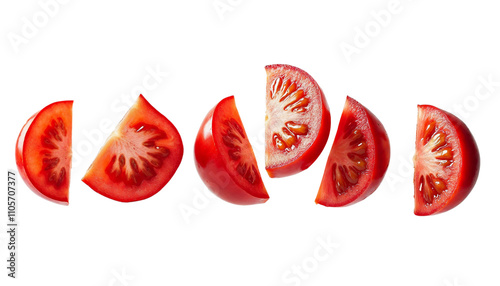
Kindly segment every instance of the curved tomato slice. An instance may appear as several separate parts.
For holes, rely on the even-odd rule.
[[[266,169],[270,177],[282,177],[291,175],[305,170],[315,161],[322,151],[329,137],[331,121],[328,104],[320,87],[312,77],[301,69],[287,65],[266,65],[267,78],[265,138]]]
[[[96,192],[113,200],[125,202],[139,201],[150,197],[160,191],[171,179],[181,162],[183,154],[183,146],[181,138],[175,126],[140,95],[137,101],[130,109],[111,135],[84,176],[82,180]]]
[[[354,99],[347,97],[337,132],[327,163],[319,191],[315,202],[325,206],[331,206],[335,207],[351,205],[364,199],[374,192],[380,184],[386,172],[390,158],[390,143],[386,132],[382,124],[374,114]]]
[[[16,163],[21,176],[30,189],[39,195],[51,201],[63,204],[68,204],[70,178],[71,158],[72,132],[72,107],[73,101],[64,101],[52,103],[28,119],[21,131],[17,140],[16,147]]]
[[[441,213],[453,208],[462,202],[470,192],[475,184],[479,173],[480,159],[477,145],[470,131],[464,123],[454,115],[430,105],[419,105],[416,138],[416,151],[414,159],[415,170],[414,177],[414,184],[415,214],[421,216]]]
[[[247,205],[266,202],[269,198],[258,169],[256,160],[236,107],[234,97],[230,96],[218,103],[206,116],[200,128],[195,142],[194,151],[196,167],[201,178],[210,190],[222,199],[235,204]]]

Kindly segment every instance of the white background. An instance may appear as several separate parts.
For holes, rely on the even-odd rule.
[[[18,193],[19,249],[18,280],[7,278],[4,266],[0,267],[0,284],[15,285],[449,285],[500,285],[500,253],[498,167],[500,74],[499,5],[491,1],[449,1],[411,0],[344,1],[340,4],[329,1],[133,1],[70,1],[50,7],[53,15],[44,17],[43,1],[3,1],[0,5],[0,82],[2,105],[1,173],[15,168],[14,149],[19,130],[31,115],[53,101],[74,99],[74,155],[69,206],[62,206],[40,199],[20,181]],[[186,152],[177,173],[163,190],[146,201],[124,204],[104,198],[79,181],[109,133],[99,129],[101,123],[111,121],[114,127],[141,90],[149,101],[178,127]],[[265,110],[265,65],[276,63],[294,64],[310,73],[324,90],[331,109],[332,129],[326,148],[313,166],[296,176],[271,180],[264,171],[263,131]],[[470,196],[454,210],[433,217],[416,217],[413,213],[412,162],[418,104],[430,104],[453,112],[466,122],[476,139],[482,156],[480,177]],[[352,96],[374,112],[384,124],[391,140],[392,158],[386,177],[379,189],[366,200],[346,208],[326,208],[313,203],[347,94]],[[271,198],[266,204],[245,207],[235,206],[208,195],[194,167],[193,142],[203,117],[218,101],[233,94]],[[335,242],[336,248],[318,262],[314,255],[322,240]],[[3,226],[0,235],[1,261],[7,260],[6,236]],[[141,82],[158,68],[162,76],[146,88]],[[36,31],[23,37],[24,19],[39,26]],[[6,223],[6,194],[0,198],[1,223]],[[392,11],[382,24],[373,21],[381,10]],[[340,46],[350,45],[358,50],[349,57],[345,56]],[[303,269],[302,278],[292,278],[294,265]],[[497,84],[489,90],[481,83],[489,78]],[[14,34],[25,39],[19,46],[11,43]],[[195,210],[191,216],[183,216],[181,209]],[[361,35],[367,28],[370,36],[362,42]]]

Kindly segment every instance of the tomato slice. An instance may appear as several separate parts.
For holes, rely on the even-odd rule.
[[[174,125],[151,105],[141,94],[136,102],[127,113],[103,146],[82,180],[96,192],[111,199],[122,202],[130,202],[142,200],[151,197],[162,189],[173,176],[181,162],[183,154],[183,145],[180,135]]]
[[[231,203],[243,205],[262,203],[266,202],[269,198],[261,177],[254,154],[235,104],[234,96],[230,96],[218,103],[206,116],[199,130],[194,146],[196,168],[202,180],[212,192],[222,199]]]
[[[71,161],[72,131],[72,109],[73,101],[62,101],[50,104],[32,116],[23,127],[17,140],[16,147],[16,163],[21,176],[30,189],[44,198],[54,202],[67,205],[69,202],[69,192]]]
[[[374,192],[380,184],[387,170],[390,158],[390,143],[386,132],[382,124],[374,114],[354,99],[347,97],[337,132],[327,163],[319,191],[315,202],[325,206],[337,207],[351,205],[364,199]]]
[[[480,159],[477,145],[470,131],[465,123],[452,114],[430,105],[419,105],[416,138],[416,151],[414,159],[415,170],[414,175],[414,184],[415,214],[421,216],[430,215],[444,212],[453,208],[459,204],[468,196],[476,182],[479,173]]]
[[[326,99],[320,87],[312,77],[301,69],[287,65],[266,65],[267,78],[265,138],[266,169],[270,177],[285,177],[303,171],[313,164],[324,148],[329,136],[331,121],[329,109]]]

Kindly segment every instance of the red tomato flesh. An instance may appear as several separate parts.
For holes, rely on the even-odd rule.
[[[207,114],[201,126],[196,139],[194,151],[196,167],[202,180],[213,193],[224,200],[235,204],[246,205],[266,202],[269,198],[261,177],[254,154],[235,104],[234,96],[230,96],[224,99]]]
[[[31,117],[26,123],[22,129],[16,143],[16,163],[21,176],[30,189],[44,198],[54,202],[66,205],[69,203],[69,192],[71,161],[72,131],[72,109],[73,101],[63,101],[52,103]]]
[[[415,214],[421,216],[430,215],[444,212],[453,208],[462,202],[469,194],[476,182],[479,171],[480,159],[477,145],[470,131],[462,121],[452,114],[429,105],[419,105],[416,139],[416,151],[414,159],[415,170],[414,177],[414,184]]]
[[[130,202],[142,200],[150,197],[160,191],[171,179],[181,162],[183,154],[183,145],[180,135],[174,125],[151,105],[141,94],[137,101],[130,109],[102,148],[82,180],[96,192],[111,199],[122,202]]]
[[[329,108],[325,97],[320,87],[312,77],[301,69],[287,65],[271,65],[266,67],[267,77],[265,138],[266,170],[270,177],[283,177],[298,173],[308,168],[315,161],[322,151],[328,139],[329,135],[331,122]]]
[[[373,193],[380,184],[387,170],[390,158],[390,146],[387,134],[382,124],[376,116],[354,99],[347,97],[337,132],[327,163],[319,191],[315,202],[324,206],[337,207],[351,205],[364,199]]]

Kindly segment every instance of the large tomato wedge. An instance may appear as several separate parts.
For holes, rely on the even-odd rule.
[[[72,130],[72,107],[73,101],[54,102],[29,118],[21,131],[17,140],[15,153],[17,166],[21,176],[30,189],[39,195],[51,201],[66,205],[68,204],[70,177],[71,160]]]
[[[319,191],[315,202],[325,206],[337,207],[351,205],[364,199],[374,192],[380,184],[387,170],[390,158],[390,146],[387,134],[382,124],[374,114],[354,99],[347,97],[337,132],[327,163]]]
[[[96,192],[113,200],[124,202],[130,202],[142,200],[150,197],[160,191],[171,179],[181,162],[183,154],[183,146],[181,138],[175,126],[140,95],[136,102],[127,113],[103,146],[82,180]]]
[[[263,203],[269,199],[258,169],[256,160],[236,107],[234,97],[230,96],[224,99],[209,112],[202,123],[195,142],[194,151],[196,167],[201,178],[210,190],[219,197],[231,203],[245,205]]]
[[[331,122],[329,108],[322,90],[313,78],[303,70],[289,65],[270,65],[265,67],[267,74],[265,139],[266,169],[270,177],[282,177],[291,175],[305,170],[315,161],[322,151],[329,137]]]
[[[419,105],[416,138],[416,151],[414,159],[415,170],[414,175],[414,193],[415,205],[414,214],[421,216],[430,215],[444,212],[453,208],[462,202],[471,191],[478,177],[480,164],[480,159],[477,145],[470,131],[464,123],[454,115],[430,105]]]

